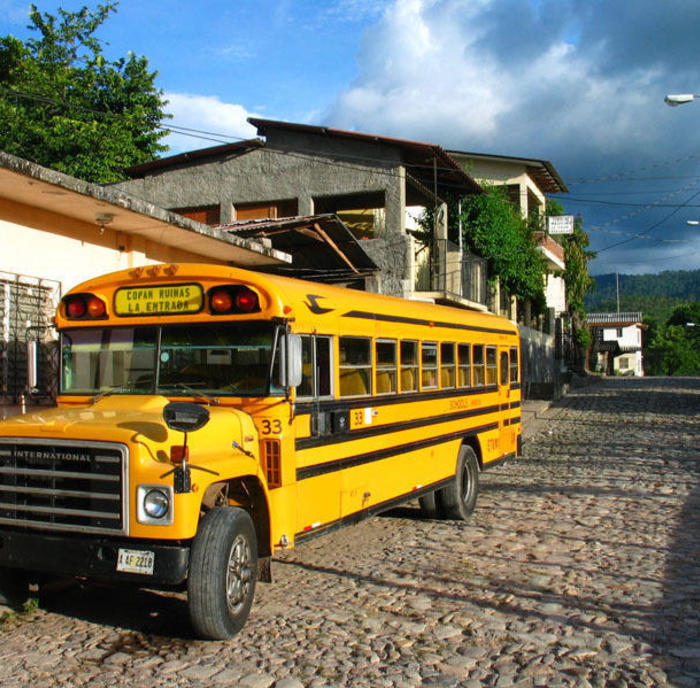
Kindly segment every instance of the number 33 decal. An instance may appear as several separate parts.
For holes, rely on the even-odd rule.
[[[262,435],[276,434],[280,434],[282,431],[282,425],[280,420],[276,419],[271,420],[263,419],[262,422]]]

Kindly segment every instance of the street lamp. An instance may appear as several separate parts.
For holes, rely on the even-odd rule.
[[[665,96],[664,100],[666,104],[673,107],[694,101],[696,98],[700,98],[700,94],[670,94]]]
[[[700,225],[700,220],[687,220],[686,223],[687,225],[696,226]]]

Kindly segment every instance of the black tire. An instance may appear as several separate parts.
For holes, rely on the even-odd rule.
[[[460,449],[455,477],[452,483],[438,492],[436,496],[439,512],[445,519],[455,519],[468,520],[474,509],[477,500],[479,483],[479,467],[477,458],[472,448],[464,444]]]
[[[208,512],[202,520],[192,546],[190,556],[188,583],[188,604],[191,622],[197,635],[205,639],[224,640],[233,637],[243,626],[247,618],[253,601],[257,572],[257,545],[254,525],[248,513],[240,508],[218,507]]]
[[[441,516],[437,499],[437,495],[435,491],[433,491],[419,498],[419,503],[423,517],[430,519],[439,519]]]

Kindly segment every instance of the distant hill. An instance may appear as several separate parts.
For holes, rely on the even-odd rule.
[[[665,323],[675,308],[680,305],[697,301],[700,296],[700,269],[691,271],[667,271],[657,274],[631,275],[619,274],[620,312],[641,311],[644,318],[653,320],[658,323]],[[615,312],[617,308],[616,299],[616,274],[595,275],[595,288],[588,293],[585,299],[585,305],[588,312]]]

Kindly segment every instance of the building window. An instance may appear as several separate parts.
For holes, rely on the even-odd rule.
[[[280,200],[263,201],[251,203],[234,203],[236,221],[258,219],[275,219],[285,217],[293,217],[298,215],[298,199],[282,199]]]
[[[178,208],[170,209],[174,212],[188,218],[207,225],[214,226],[221,224],[220,219],[220,205],[211,205],[209,206],[205,206]]]
[[[385,196],[384,191],[376,191],[330,196],[314,197],[314,212],[319,214],[336,213],[357,239],[367,239],[378,238],[383,234],[385,225]]]

